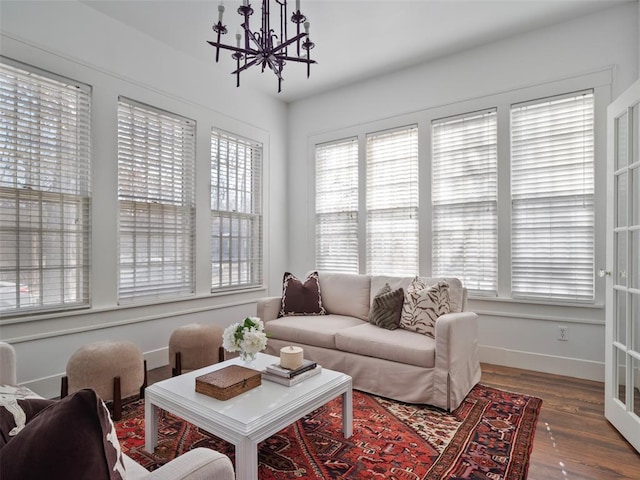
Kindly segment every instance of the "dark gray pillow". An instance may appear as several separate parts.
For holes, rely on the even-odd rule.
[[[369,315],[369,323],[385,329],[394,330],[399,327],[404,297],[404,292],[402,288],[392,291],[388,283],[386,283],[374,297]]]

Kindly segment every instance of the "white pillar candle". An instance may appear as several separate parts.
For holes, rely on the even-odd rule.
[[[288,369],[292,370],[298,368],[302,365],[303,361],[303,350],[301,347],[293,346],[287,346],[280,349],[280,364],[282,368]]]

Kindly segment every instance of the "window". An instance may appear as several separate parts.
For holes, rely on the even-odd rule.
[[[594,112],[593,92],[589,91],[513,105],[511,109],[511,151],[512,247],[512,297],[517,298],[543,298],[592,302],[594,295]]]
[[[187,296],[194,294],[194,220],[195,206],[194,183],[195,145],[195,122],[191,120],[120,97],[118,105],[118,192],[119,214],[119,286],[118,291],[120,304],[143,300],[155,300]]]
[[[604,253],[604,243],[596,231],[605,226],[604,218],[595,214],[594,204],[605,204],[605,192],[594,190],[594,178],[606,165],[594,164],[594,139],[604,137],[606,122],[594,121],[595,117],[604,115],[610,94],[611,71],[602,72],[439,106],[374,123],[368,123],[311,137],[315,148],[315,215],[316,266],[319,270],[401,276],[459,277],[473,299],[513,299],[525,304],[565,305],[569,307],[599,305],[604,299],[604,285],[594,279],[596,257]],[[419,131],[427,133],[429,148],[418,147]],[[510,309],[494,302],[499,312]],[[430,185],[424,186],[418,179],[426,179]]]
[[[418,138],[417,125],[367,135],[366,144],[366,169],[367,249],[367,273],[372,274],[403,275],[414,275],[418,273]]]
[[[330,143],[317,145],[315,153],[316,163],[316,267],[321,270],[350,273],[359,273],[358,238],[358,146],[357,137]]]
[[[255,142],[214,130],[211,136],[211,233],[212,290],[234,287],[249,287],[262,285],[262,235],[263,223],[261,210],[262,200],[262,179],[261,175],[262,145]]]
[[[498,251],[497,212],[497,134],[496,109],[432,121],[432,251],[434,276],[458,276],[471,293],[478,295],[497,295],[497,255]]]
[[[6,315],[57,310],[89,306],[90,244],[90,87],[43,73],[38,73],[3,58],[0,69],[0,314]]]

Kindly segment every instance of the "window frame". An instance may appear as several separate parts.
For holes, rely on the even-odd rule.
[[[92,89],[89,85],[1,56],[0,63],[12,72],[6,74],[22,77],[18,81],[38,89],[40,95],[35,102],[29,103],[30,118],[37,118],[38,168],[28,168],[30,180],[39,183],[27,184],[24,175],[20,184],[17,166],[12,175],[14,186],[0,185],[0,192],[8,200],[14,197],[16,204],[26,202],[36,206],[35,231],[29,220],[34,216],[25,213],[27,228],[21,228],[20,215],[13,215],[17,227],[4,229],[11,235],[20,236],[11,252],[15,254],[15,296],[16,310],[7,313],[3,310],[0,316],[7,317],[64,312],[91,307],[91,291],[92,181],[91,177],[92,159],[91,130]],[[34,268],[21,268],[21,260],[28,260],[20,254],[23,233],[35,239],[37,251]],[[22,156],[29,166],[34,166],[32,138],[33,123],[30,119],[28,125],[22,124],[23,136],[28,134],[31,140],[23,140],[23,144],[30,144],[29,150],[14,148],[30,155]],[[47,227],[40,213],[45,209],[55,211],[59,222]],[[35,291],[39,298],[34,298],[33,285],[26,285],[25,271],[32,271],[40,280]],[[60,287],[54,292],[43,286],[45,274],[51,278],[60,277]],[[45,254],[43,245],[52,240],[54,251]],[[69,103],[55,111],[52,106],[63,100]],[[42,91],[53,91],[54,98],[44,98]],[[67,284],[76,285],[69,299]],[[75,272],[75,280],[69,282],[66,274]],[[18,127],[17,116],[5,118],[15,118],[11,125]],[[70,188],[64,180],[74,178]],[[18,142],[8,137],[8,145]],[[42,184],[48,177],[50,183],[47,187]],[[19,305],[22,301],[28,302],[24,308]],[[60,242],[55,242],[56,236],[60,236]],[[60,132],[66,132],[61,140]],[[17,98],[14,105],[20,102]]]
[[[209,167],[210,182],[209,201],[209,214],[211,222],[211,227],[209,233],[209,260],[211,268],[211,274],[209,278],[211,294],[241,291],[262,287],[265,276],[264,245],[264,202],[263,197],[264,143],[212,126],[210,130]],[[245,150],[245,159],[247,150],[251,155],[251,167],[244,172],[251,175],[251,190],[235,190],[251,197],[249,211],[240,212],[235,209],[214,208],[214,190],[216,186],[216,178],[221,178],[218,172],[214,179],[214,165],[215,161],[214,148],[214,138],[217,136],[235,144],[236,151],[241,144]],[[214,250],[216,217],[220,218],[222,223],[227,219],[230,225],[235,221],[247,225],[247,234],[243,236],[239,233],[236,237],[239,250],[243,237],[248,245],[245,249],[247,258],[245,262],[248,266],[248,276],[246,281],[239,280],[235,283],[231,281],[214,286],[215,259],[217,259],[221,269],[224,264],[240,264],[239,260],[235,262],[230,259],[224,259],[224,248],[220,244],[219,255],[215,255]],[[230,236],[229,241],[230,250],[234,239]],[[227,173],[231,163],[227,157]],[[238,164],[237,152],[233,164]],[[234,268],[229,267],[229,276]],[[220,240],[222,244],[222,235],[219,235]],[[239,272],[238,279],[243,275]],[[236,171],[236,180],[238,176]]]
[[[515,299],[532,300],[542,299],[562,302],[593,303],[595,296],[595,220],[594,216],[595,180],[594,133],[595,109],[594,91],[589,89],[512,104],[510,110],[511,160],[510,164],[511,174],[511,297]],[[575,119],[579,114],[579,109],[571,112],[571,131],[562,134],[563,144],[558,146],[557,131],[553,135],[540,132],[536,119],[531,119],[528,132],[536,139],[527,144],[523,138],[518,139],[517,152],[514,137],[525,135],[525,117],[540,117],[540,109],[548,107],[557,111],[563,101],[571,101],[575,107],[584,106],[586,97],[589,97],[592,117],[583,115],[582,124]],[[592,241],[582,243],[579,249],[570,253],[568,248],[560,257],[561,239],[589,233]],[[531,242],[524,238],[526,234],[544,237],[543,246],[534,247],[539,253],[529,251],[527,255],[519,254],[520,246]],[[554,156],[569,157],[572,163],[578,161],[580,156],[584,157],[577,168],[571,166],[567,158],[561,158],[562,163],[540,169],[537,162],[548,162],[550,153]],[[564,221],[562,227],[553,221],[554,215],[584,210],[578,218],[574,217],[570,224]],[[562,270],[577,280],[573,283],[563,283],[553,267],[566,264],[567,270]],[[581,151],[572,152],[567,150],[566,139],[572,140],[582,139]],[[558,173],[562,174],[563,186],[572,188],[573,193],[569,195],[564,190],[560,196],[554,184],[560,179]],[[538,183],[545,179],[542,190],[527,189],[527,183]],[[543,212],[546,225],[536,218],[537,212]],[[577,128],[583,129],[587,136],[591,130],[591,138],[583,138]],[[544,151],[540,152],[539,138],[545,138]],[[530,161],[533,156],[531,149],[538,151],[534,165]],[[582,185],[571,179],[582,175]],[[567,118],[563,115],[563,128],[567,128]],[[573,169],[573,172],[563,173],[565,169]],[[547,117],[558,113],[546,112]],[[516,230],[514,223],[522,226]],[[549,170],[556,173],[551,177]],[[584,262],[590,262],[588,268]],[[586,276],[584,270],[590,270]],[[542,293],[546,288],[550,292]],[[590,294],[584,293],[590,288]]]
[[[496,296],[498,277],[498,224],[497,220],[498,198],[498,146],[497,107],[431,120],[431,194],[432,268],[434,276],[456,276],[462,280],[470,294],[480,296]],[[483,188],[483,198],[470,200],[464,186]],[[464,143],[453,147],[450,139],[445,139],[445,133],[464,137]],[[452,178],[463,179],[463,185],[457,190],[444,182]],[[455,262],[454,258],[466,259],[450,270],[441,268],[441,264]],[[474,251],[481,255],[481,259],[494,260],[488,267],[473,259]],[[449,241],[440,237],[454,235],[458,243],[454,242],[459,250],[449,249]],[[461,221],[460,225],[454,225],[447,212],[458,216]],[[471,155],[483,161],[483,165],[476,165],[468,160]],[[479,218],[484,220],[478,229],[469,223],[474,222]],[[440,165],[440,161],[451,161],[451,165]],[[437,158],[436,151],[442,152],[442,158]],[[443,185],[436,185],[441,176]],[[483,271],[488,273],[488,278],[482,276]],[[472,129],[467,128],[467,122],[471,123]],[[464,241],[471,236],[469,244]],[[439,211],[445,212],[439,216]]]
[[[360,266],[360,255],[358,243],[359,220],[360,216],[359,193],[359,183],[358,136],[353,136],[333,141],[314,145],[315,174],[316,182],[313,189],[316,193],[314,200],[315,208],[315,249],[316,267],[321,270],[345,273],[358,273]],[[348,178],[344,178],[337,186],[333,180],[335,171],[320,163],[331,149],[339,149],[341,159],[344,155],[349,164],[341,169],[347,169]],[[333,239],[329,231],[325,234],[322,225],[337,225],[340,230],[352,233],[335,247],[339,252],[337,256],[324,255],[331,247]],[[326,192],[327,199],[318,205],[319,186],[317,180],[320,176],[323,193]],[[341,192],[344,200],[339,203],[334,203],[329,194]],[[335,191],[330,188],[337,187]],[[355,166],[350,163],[355,161]]]
[[[117,102],[118,114],[117,126],[118,138],[117,146],[118,164],[117,194],[118,212],[117,303],[122,306],[143,304],[187,298],[195,295],[195,238],[196,234],[195,213],[196,121],[180,115],[120,95]],[[127,236],[131,236],[132,262],[128,262],[133,270],[133,277],[139,267],[140,274],[147,270],[148,279],[137,286],[135,279],[123,286],[123,280],[123,243]],[[128,171],[131,176],[140,170],[144,166],[145,179],[152,178],[147,190],[154,190],[154,194],[140,195],[143,185],[125,185],[130,191],[124,191],[123,174]],[[185,161],[180,184],[173,187],[173,192],[163,189],[166,180],[175,178],[176,169],[181,171],[180,164],[163,162],[162,157],[168,158],[174,150],[175,155]],[[126,137],[124,130],[127,125],[121,125],[121,117],[126,117],[132,129],[155,131],[154,135],[159,139],[150,142],[142,138]],[[127,226],[123,236],[123,214],[126,210],[135,216],[138,211],[148,223],[147,227],[138,229],[136,225]],[[183,130],[182,139],[167,144],[162,138],[160,129]],[[127,111],[136,111],[145,123],[135,127],[135,119],[127,117]],[[165,261],[165,248],[177,252],[175,261]],[[134,167],[133,161],[137,155],[147,163]],[[159,221],[167,211],[174,222]],[[174,268],[174,274],[165,275],[165,266]],[[162,251],[162,257],[154,257],[153,252],[158,252],[159,247]],[[141,255],[140,263],[134,259]],[[167,123],[156,126],[163,120]],[[138,249],[139,239],[142,246]],[[186,248],[185,254],[179,253]]]
[[[365,270],[367,274],[386,274],[392,276],[411,276],[417,274],[419,267],[419,222],[418,215],[420,203],[419,198],[419,139],[418,126],[413,124],[367,133],[365,137],[366,152],[364,161],[366,170],[365,183],[364,187],[366,202],[364,206],[364,213],[366,220],[366,237]],[[390,144],[399,142],[403,149],[399,155],[389,155],[384,151]],[[402,264],[380,273],[378,269],[387,262],[393,262],[398,258],[402,258]],[[405,178],[398,182],[398,172],[381,166],[381,158],[385,159],[389,167],[400,167]],[[387,192],[392,203],[381,206],[378,199]],[[379,252],[383,254],[382,264],[379,260],[373,261],[374,252]],[[396,202],[399,195],[409,205],[400,205]],[[391,224],[395,227],[393,232],[386,232],[387,227],[391,231]]]

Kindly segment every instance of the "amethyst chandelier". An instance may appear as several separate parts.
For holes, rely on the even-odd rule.
[[[254,32],[250,28],[250,17],[254,12],[248,0],[243,0],[237,11],[245,19],[240,27],[242,33],[236,33],[236,46],[221,43],[221,36],[227,33],[227,28],[222,22],[225,8],[221,3],[218,7],[218,22],[211,27],[217,35],[217,40],[206,42],[216,48],[216,62],[218,62],[220,49],[225,49],[233,51],[232,58],[236,60],[238,66],[233,73],[237,78],[237,86],[240,86],[240,73],[255,65],[261,66],[263,73],[266,67],[273,71],[278,79],[278,92],[281,92],[283,67],[287,61],[303,63],[307,63],[307,79],[310,74],[310,65],[316,62],[310,58],[310,50],[314,47],[314,43],[309,40],[309,23],[300,10],[300,0],[295,0],[295,9],[291,14],[289,26],[287,0],[275,0],[280,12],[279,25],[279,35],[271,25],[271,17],[270,12],[271,0],[262,0],[262,20],[260,28]],[[293,36],[289,37],[288,27],[291,27]],[[305,29],[301,33],[301,24]]]

